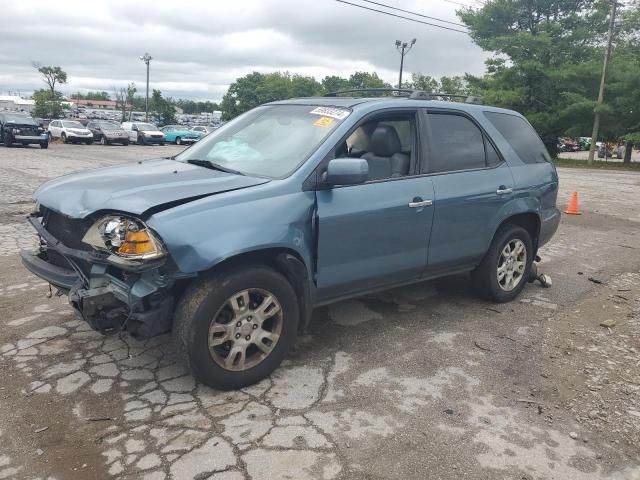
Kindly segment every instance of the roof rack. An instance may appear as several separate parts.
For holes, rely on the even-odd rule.
[[[324,97],[335,97],[340,94],[362,92],[397,92],[410,94],[414,92],[414,89],[396,88],[387,88],[383,87],[381,88],[373,88],[351,89],[331,92],[324,95]]]
[[[439,97],[448,98],[457,98],[464,99],[464,103],[480,105],[482,104],[480,97],[461,94],[455,94],[436,92],[427,92],[422,90],[403,88],[365,88],[361,89],[351,89],[332,92],[325,94],[324,97],[336,97],[339,95],[349,93],[374,92],[397,92],[403,94],[402,96],[411,99],[432,100]]]

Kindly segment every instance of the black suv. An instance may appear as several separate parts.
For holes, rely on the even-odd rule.
[[[24,114],[9,112],[2,112],[0,115],[0,142],[4,143],[5,147],[10,147],[14,144],[20,144],[24,145],[33,144],[39,144],[42,149],[48,148],[48,137],[44,129],[37,124],[33,118]]]

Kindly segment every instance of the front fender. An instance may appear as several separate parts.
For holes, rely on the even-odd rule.
[[[204,271],[227,259],[244,253],[273,248],[285,248],[295,251],[308,266],[312,266],[312,215],[315,203],[314,192],[298,192],[273,195],[272,188],[265,186],[265,188],[253,188],[205,198],[155,214],[146,223],[159,234],[180,271],[184,273],[194,273]]]

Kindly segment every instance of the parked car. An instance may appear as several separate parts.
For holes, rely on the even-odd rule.
[[[128,134],[130,141],[142,145],[152,144],[157,143],[164,146],[165,140],[165,136],[155,125],[143,122],[123,122],[122,127]]]
[[[0,140],[6,147],[10,147],[14,144],[20,144],[24,145],[37,144],[43,149],[48,148],[48,138],[46,133],[43,128],[36,123],[33,118],[27,115],[9,112],[0,112]]]
[[[581,137],[578,139],[578,143],[580,150],[586,151],[590,149],[592,139],[589,137]]]
[[[354,98],[305,98],[269,103],[243,114],[176,156],[76,173],[45,183],[34,193],[39,210],[28,219],[42,239],[37,250],[21,252],[25,267],[68,295],[71,306],[97,331],[112,334],[125,330],[141,338],[172,331],[178,353],[201,383],[221,389],[240,388],[261,380],[277,367],[293,344],[297,332],[306,328],[314,307],[370,292],[461,272],[471,272],[472,283],[483,296],[497,302],[512,301],[532,278],[539,248],[552,238],[561,218],[556,205],[559,176],[542,142],[525,118],[514,111],[473,104],[436,101],[421,91],[408,97]]]
[[[207,135],[217,129],[219,127],[209,126],[195,126],[191,127],[192,132],[193,131],[202,133],[203,135]]]
[[[84,143],[89,144],[93,143],[93,133],[80,123],[72,120],[54,120],[49,123],[48,130],[49,139],[60,138],[63,143]]]
[[[558,138],[558,150],[561,152],[576,152],[580,150],[580,146],[575,140],[566,138]]]
[[[128,133],[119,125],[113,122],[107,121],[101,121],[92,121],[88,123],[87,128],[92,132],[94,140],[99,142],[103,145],[108,145],[114,143],[118,143],[124,145],[129,145],[130,142]]]
[[[186,127],[178,125],[169,125],[162,128],[161,127],[161,131],[164,135],[167,142],[174,143],[177,145],[181,145],[187,143],[194,143],[198,141],[203,135],[202,133],[190,130]]]

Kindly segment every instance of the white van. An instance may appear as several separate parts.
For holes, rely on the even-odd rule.
[[[164,146],[165,140],[165,136],[156,126],[150,123],[140,122],[123,122],[121,126],[129,135],[130,142],[135,142],[142,145],[157,143]]]

